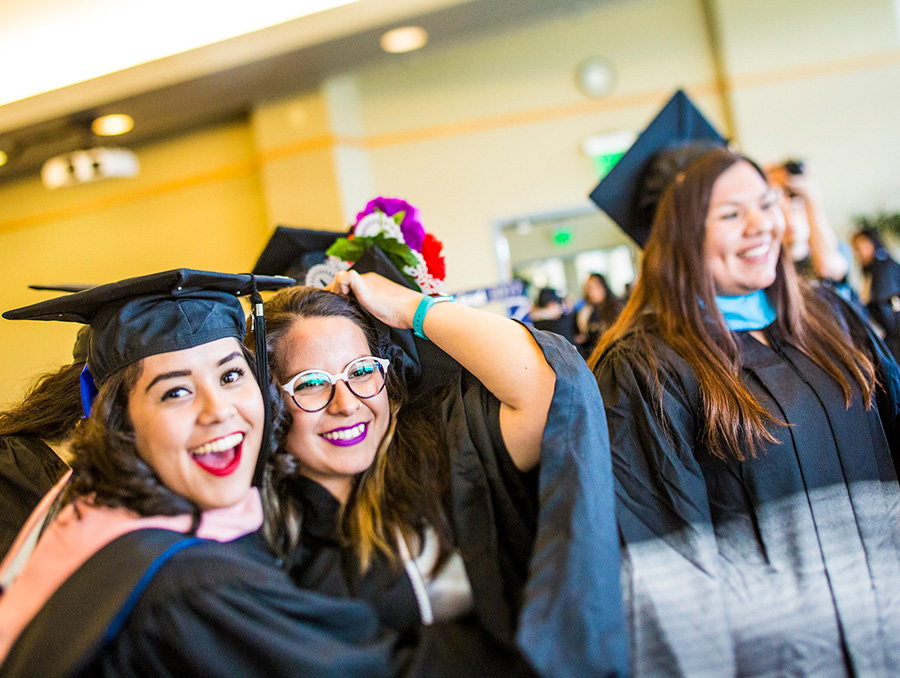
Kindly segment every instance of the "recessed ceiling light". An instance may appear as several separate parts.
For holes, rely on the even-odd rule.
[[[408,26],[390,30],[381,37],[380,43],[383,50],[389,53],[403,53],[413,51],[422,47],[427,43],[428,35],[424,28],[416,26]]]
[[[129,115],[121,114],[112,114],[96,118],[92,123],[91,128],[94,133],[99,136],[112,136],[124,134],[132,130],[134,125],[133,119]]]
[[[8,160],[8,156],[5,152],[1,151],[0,152],[0,166],[2,166],[6,164]]]

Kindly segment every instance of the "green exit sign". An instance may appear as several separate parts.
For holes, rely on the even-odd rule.
[[[594,168],[598,178],[601,179],[606,176],[615,165],[623,156],[626,151],[621,151],[621,152],[597,155],[592,158],[594,164]]]
[[[572,237],[572,231],[566,228],[560,228],[553,231],[552,236],[552,242],[554,247],[559,248],[565,248],[571,243]]]
[[[615,165],[634,142],[637,136],[634,132],[610,132],[589,137],[582,143],[582,150],[592,161],[598,179],[602,179]]]

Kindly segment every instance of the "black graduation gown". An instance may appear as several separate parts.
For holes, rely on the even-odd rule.
[[[767,444],[756,457],[744,462],[727,462],[712,457],[699,443],[701,422],[699,382],[687,363],[659,339],[655,345],[661,368],[665,425],[652,406],[652,377],[641,367],[609,353],[595,368],[609,418],[620,530],[624,545],[623,585],[629,619],[635,676],[883,676],[900,674],[900,491],[890,449],[897,443],[898,370],[883,346],[845,306],[844,329],[877,360],[883,386],[878,407],[866,411],[856,388],[849,409],[835,382],[771,328],[765,331],[772,348],[738,332],[744,382],[765,408],[789,425],[770,428],[778,444]]]
[[[458,675],[512,675],[528,671],[518,658],[520,651],[541,676],[627,676],[626,644],[619,587],[618,543],[615,528],[610,460],[604,413],[593,377],[574,347],[560,336],[529,328],[558,378],[543,438],[540,469],[530,473],[518,472],[504,444],[499,425],[500,402],[472,375],[464,371],[443,404],[451,460],[452,518],[456,541],[473,590],[475,613],[457,621],[464,628],[475,669]],[[404,571],[396,572],[379,560],[363,579],[353,575],[352,554],[340,550],[328,534],[333,528],[334,507],[314,482],[300,485],[305,514],[300,556],[293,559],[292,575],[298,583],[337,595],[361,595],[379,610],[383,623],[406,632],[418,624],[418,611],[412,589]],[[427,643],[436,637],[450,638],[460,630],[451,621],[420,629]],[[506,653],[508,663],[496,674],[490,660]]]
[[[68,468],[50,447],[38,438],[17,436],[2,436],[0,440],[0,560],[4,557],[27,519],[40,500],[62,476]]]
[[[90,676],[335,676],[391,676],[398,672],[395,664],[409,659],[397,653],[391,637],[381,634],[375,613],[361,601],[337,600],[296,588],[280,568],[257,532],[230,542],[203,541],[175,553],[154,574],[119,630],[100,654],[76,675]],[[41,639],[44,628],[67,621],[71,625],[91,625],[91,598],[103,598],[110,576],[109,563],[128,558],[140,544],[134,541],[161,530],[139,530],[113,541],[95,554],[74,577],[60,588],[25,630],[2,668],[3,675],[20,664],[16,651],[33,654],[42,641],[54,645],[62,641],[57,637]],[[10,675],[30,675],[27,662]],[[98,561],[107,567],[92,568]],[[57,609],[61,599],[66,609]]]
[[[332,596],[361,598],[373,605],[383,625],[407,636],[414,636],[419,632],[420,616],[414,591],[403,567],[393,567],[384,555],[378,552],[366,573],[360,572],[354,549],[342,545],[338,537],[338,518],[341,504],[329,491],[311,479],[300,476],[292,480],[291,492],[301,505],[303,518],[301,528],[300,542],[288,565],[292,580],[301,588],[318,591]]]

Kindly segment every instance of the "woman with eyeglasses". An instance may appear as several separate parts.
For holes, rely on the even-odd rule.
[[[372,273],[340,272],[330,291],[302,286],[281,291],[266,302],[267,342],[272,369],[283,390],[291,423],[271,466],[269,534],[297,585],[334,595],[367,599],[375,606],[383,624],[414,640],[426,625],[438,632],[444,622],[478,631],[457,650],[476,659],[486,646],[509,651],[508,675],[614,675],[624,664],[624,645],[618,599],[618,548],[614,528],[603,409],[592,376],[573,347],[561,339],[487,312],[433,299]],[[463,373],[444,387],[412,396],[399,372],[385,327],[415,330],[460,363]],[[599,598],[584,606],[583,597],[593,590]]]

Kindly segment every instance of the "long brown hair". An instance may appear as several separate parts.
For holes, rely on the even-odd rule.
[[[706,222],[713,185],[724,172],[738,162],[749,162],[765,178],[760,168],[743,156],[719,148],[705,153],[671,184],[661,199],[645,250],[640,274],[629,301],[616,323],[603,335],[588,362],[595,371],[599,362],[620,356],[648,367],[654,380],[657,413],[663,421],[659,358],[652,336],[655,332],[691,366],[699,382],[703,414],[700,435],[708,451],[719,458],[743,460],[755,456],[765,443],[776,441],[768,427],[782,424],[774,414],[765,409],[742,382],[740,350],[715,303],[715,284],[704,257]],[[776,327],[795,346],[837,382],[849,407],[853,394],[850,378],[859,385],[866,408],[871,407],[875,386],[875,371],[870,359],[850,343],[827,304],[796,273],[783,249],[777,263],[775,281],[766,292],[777,313]]]
[[[0,436],[34,436],[48,443],[60,443],[69,438],[78,422],[83,416],[79,379],[85,362],[74,362],[55,371],[41,376],[29,390],[22,401],[0,414]]]
[[[341,537],[355,549],[362,572],[367,569],[378,551],[396,564],[398,560],[395,532],[399,529],[406,539],[422,536],[425,525],[432,526],[438,537],[441,560],[451,551],[450,529],[444,508],[449,492],[446,448],[437,416],[440,410],[433,402],[411,402],[404,384],[388,371],[387,387],[391,421],[371,466],[359,476],[340,521]],[[315,317],[341,317],[350,320],[362,330],[373,355],[384,357],[383,342],[366,313],[354,302],[340,295],[316,288],[299,286],[281,290],[265,302],[268,358],[278,381],[293,376],[285,374],[283,357],[289,348],[281,344],[293,324]],[[303,508],[295,495],[295,479],[302,474],[297,460],[280,445],[272,457],[265,484],[264,499],[267,505],[266,534],[275,551],[288,557],[299,542]],[[254,341],[252,330],[244,341],[249,344]]]

